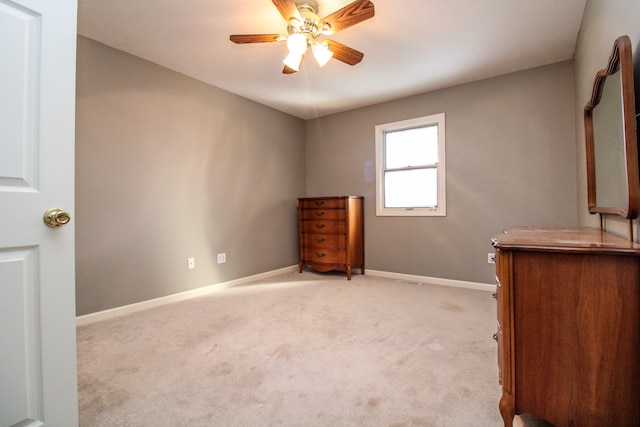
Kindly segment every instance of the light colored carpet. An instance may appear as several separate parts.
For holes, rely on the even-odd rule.
[[[495,331],[495,302],[488,292],[423,284],[416,285],[356,273],[349,282],[343,274],[305,272],[293,273],[77,328],[80,420],[81,426],[463,426],[489,427],[502,425],[497,405],[501,393],[497,378]]]

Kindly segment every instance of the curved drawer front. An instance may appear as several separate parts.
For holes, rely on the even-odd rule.
[[[313,200],[301,200],[301,207],[304,209],[341,209],[346,207],[345,199],[315,199]]]
[[[303,247],[308,248],[340,249],[346,249],[346,235],[316,234],[304,234],[302,237],[302,241]]]
[[[343,209],[302,209],[301,212],[301,218],[304,220],[342,220],[346,219],[346,211]]]
[[[304,220],[306,221],[302,221],[302,233],[331,234],[339,234],[346,233],[346,222],[342,221],[309,220]]]
[[[342,264],[346,263],[346,251],[342,250],[334,250],[319,248],[305,248],[303,252],[303,259],[311,263]]]

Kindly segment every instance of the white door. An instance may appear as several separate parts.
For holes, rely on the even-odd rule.
[[[75,289],[73,212],[74,206],[75,59],[77,0],[0,0],[0,426],[74,426],[78,424],[75,337]],[[71,223],[51,229],[43,223],[43,215],[49,208],[60,208],[71,214]]]

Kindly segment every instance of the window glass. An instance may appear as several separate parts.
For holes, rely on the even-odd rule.
[[[394,208],[403,207],[437,207],[437,169],[414,169],[416,170],[396,171],[389,171],[385,173],[385,207],[390,207]]]
[[[376,126],[376,214],[380,216],[446,216],[445,129],[444,113]]]
[[[385,152],[386,168],[396,168],[401,167],[434,164],[438,162],[438,130],[437,126],[429,126],[425,127],[397,131],[385,132]]]

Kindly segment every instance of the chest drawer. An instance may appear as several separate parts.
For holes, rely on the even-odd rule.
[[[300,200],[300,207],[303,209],[341,209],[346,208],[345,199],[341,198],[331,198],[323,199],[304,199]]]
[[[305,248],[303,251],[304,258],[311,263],[343,264],[346,263],[346,250],[335,250],[320,248]]]
[[[301,223],[301,229],[302,233],[333,234],[341,234],[346,233],[346,221],[318,220],[302,220]]]
[[[303,220],[345,220],[346,218],[346,213],[344,209],[305,209],[301,211],[301,216]]]
[[[303,247],[307,248],[343,249],[347,248],[346,247],[346,235],[318,234],[303,234],[301,238]]]

